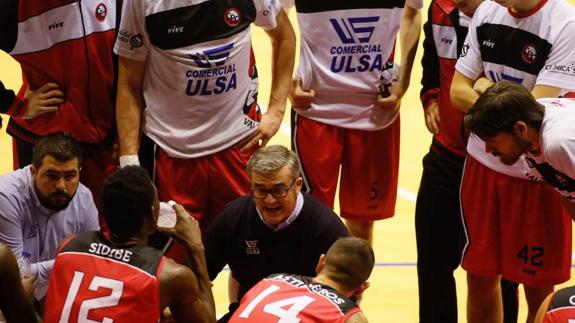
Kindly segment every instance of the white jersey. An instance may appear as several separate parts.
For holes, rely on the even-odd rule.
[[[527,166],[531,175],[546,181],[550,184],[563,196],[575,203],[575,99],[540,99],[539,102],[545,106],[545,113],[540,131],[540,152],[536,155],[528,153],[526,155]]]
[[[310,1],[296,0],[297,17],[301,33],[300,64],[296,71],[296,77],[302,80],[304,89],[313,89],[316,95],[309,109],[296,109],[298,114],[322,123],[348,128],[370,130],[376,130],[386,127],[396,119],[398,113],[375,108],[375,103],[381,88],[390,86],[392,80],[397,77],[397,67],[393,63],[393,53],[397,34],[399,30],[404,5],[419,9],[423,6],[423,0],[316,0]]]
[[[527,14],[521,16],[492,1],[484,1],[475,12],[461,56],[456,65],[456,70],[471,79],[476,79],[484,75],[492,81],[507,80],[519,83],[531,90],[537,85],[547,85],[566,90],[575,90],[575,52],[572,47],[575,42],[575,9],[564,0],[543,0],[537,7]],[[474,158],[487,167],[500,173],[520,178],[527,178],[522,158],[512,166],[503,165],[497,157],[485,152],[485,143],[473,134],[469,140],[467,150]]]
[[[195,158],[215,153],[231,146],[255,131],[258,125],[255,116],[258,81],[251,45],[250,26],[252,22],[265,29],[276,28],[276,14],[282,9],[278,0],[234,0],[226,1],[204,0],[175,0],[165,1],[143,0],[124,1],[120,29],[114,50],[119,55],[136,61],[145,61],[145,72],[143,84],[145,103],[143,131],[159,145],[169,156],[177,158]]]

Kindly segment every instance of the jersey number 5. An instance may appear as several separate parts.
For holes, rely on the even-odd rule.
[[[99,322],[88,319],[89,310],[115,306],[118,304],[123,291],[124,283],[121,281],[111,279],[98,276],[94,276],[90,283],[88,289],[92,291],[96,291],[101,287],[113,290],[110,295],[81,301],[77,322],[83,322],[94,323]],[[65,323],[69,322],[70,314],[76,298],[78,294],[80,286],[85,274],[83,272],[75,271],[62,311],[59,323]],[[101,322],[102,323],[112,323],[114,320],[105,316]]]
[[[315,300],[311,297],[304,295],[285,299],[273,302],[265,305],[263,311],[267,313],[279,317],[278,323],[291,323],[300,322],[300,319],[296,316],[308,305]],[[271,285],[251,301],[238,317],[248,319],[251,313],[258,304],[265,298],[281,288],[275,285]],[[289,305],[289,308],[285,309],[283,308]]]

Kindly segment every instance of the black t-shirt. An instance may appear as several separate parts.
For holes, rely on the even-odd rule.
[[[280,272],[309,276],[315,276],[315,269],[321,253],[326,253],[329,248],[338,238],[348,236],[348,231],[338,216],[319,201],[307,194],[303,194],[304,203],[300,213],[296,220],[283,230],[275,232],[264,223],[257,212],[255,204],[250,195],[238,198],[227,206],[211,225],[204,238],[205,251],[210,279],[213,281],[227,263],[239,284],[239,299],[248,290],[262,279],[272,274]]]

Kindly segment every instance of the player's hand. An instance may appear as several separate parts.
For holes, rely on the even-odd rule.
[[[24,95],[28,102],[22,114],[22,118],[27,119],[31,119],[43,114],[57,110],[62,103],[64,94],[59,88],[58,84],[54,83],[47,83],[37,89],[33,90],[27,87]]]
[[[473,86],[473,90],[475,90],[479,95],[483,94],[486,90],[494,84],[495,83],[485,77],[480,77],[480,78],[476,80]]]
[[[302,87],[302,81],[299,79],[293,79],[289,94],[289,98],[293,108],[304,109],[309,109],[311,103],[315,97],[315,92],[313,89],[305,90]]]
[[[184,245],[203,249],[203,246],[200,227],[198,221],[187,212],[182,205],[175,203],[173,207],[176,213],[176,223],[173,228],[157,227],[158,231],[168,235]]]
[[[274,109],[270,107],[267,112],[263,114],[258,127],[256,131],[248,137],[239,142],[235,147],[240,147],[240,151],[244,152],[261,147],[266,146],[269,140],[276,134],[280,127],[283,118],[283,114],[274,112],[271,111],[283,111],[283,109]]]
[[[434,102],[427,106],[424,110],[425,118],[425,122],[426,126],[430,133],[435,134],[439,133],[439,124],[441,120],[439,112],[439,108],[438,104]]]
[[[34,294],[36,277],[32,276],[25,276],[21,278],[22,285],[24,289],[26,295],[31,302],[35,301],[34,300]]]
[[[399,111],[400,103],[401,105],[401,100],[403,96],[407,90],[407,86],[402,85],[399,81],[395,81],[391,83],[390,92],[389,96],[385,97],[378,93],[376,104],[378,106],[382,109],[395,112]]]

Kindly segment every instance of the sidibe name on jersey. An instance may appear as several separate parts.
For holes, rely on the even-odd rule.
[[[89,253],[95,254],[128,263],[133,253],[130,251],[122,249],[115,249],[101,243],[90,243]]]

